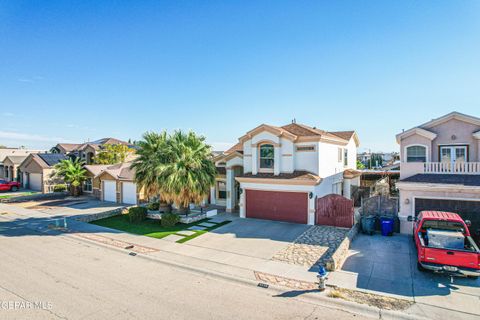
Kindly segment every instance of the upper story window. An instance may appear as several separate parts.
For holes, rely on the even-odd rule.
[[[261,170],[262,169],[273,169],[274,167],[274,146],[271,144],[264,144],[260,146],[260,154],[259,161]]]
[[[426,157],[426,147],[424,146],[411,146],[406,148],[407,158],[407,162],[426,162],[427,158]]]
[[[348,149],[345,148],[344,151],[344,166],[348,166]]]
[[[342,162],[343,155],[343,151],[342,148],[339,147],[338,150],[338,162]]]

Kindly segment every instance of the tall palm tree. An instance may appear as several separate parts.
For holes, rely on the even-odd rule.
[[[168,161],[157,167],[157,183],[163,198],[176,204],[179,208],[181,212],[188,212],[188,207],[190,203],[195,203],[199,204],[210,193],[210,187],[214,185],[216,173],[216,169],[214,164],[211,159],[211,147],[205,143],[205,138],[202,136],[198,136],[193,132],[185,133],[179,130],[174,132],[168,139]]]
[[[168,138],[167,133],[164,131],[160,133],[147,132],[143,135],[143,139],[137,143],[138,147],[136,153],[137,157],[133,162],[131,167],[135,170],[135,180],[138,186],[144,189],[148,197],[159,196],[160,191],[160,187],[157,180],[159,168],[167,162],[169,157],[168,145],[167,142]]]
[[[55,171],[53,175],[63,178],[64,181],[70,185],[70,191],[73,196],[78,196],[80,192],[80,187],[87,177],[86,175],[87,171],[83,168],[84,162],[77,159],[74,160],[70,159],[62,160],[54,166]]]

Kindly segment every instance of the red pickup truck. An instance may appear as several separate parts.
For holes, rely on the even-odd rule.
[[[459,215],[455,213],[436,211],[422,211],[415,220],[413,234],[418,256],[418,269],[422,271],[426,270],[476,278],[480,276],[480,251],[470,234],[468,227],[469,221],[464,221]]]

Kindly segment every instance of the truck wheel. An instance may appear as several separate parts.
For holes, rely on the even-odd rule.
[[[426,270],[418,261],[417,263],[417,269],[422,272],[425,272]]]

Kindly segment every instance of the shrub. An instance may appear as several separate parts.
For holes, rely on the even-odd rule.
[[[146,219],[147,215],[147,208],[143,207],[131,207],[133,208],[129,208],[128,213],[129,221],[132,222],[137,223],[142,221]]]
[[[159,202],[151,202],[153,203],[149,203],[147,206],[147,209],[153,211],[158,211],[159,209]]]
[[[54,186],[53,189],[54,192],[63,192],[67,190],[67,186],[64,184],[58,184]]]
[[[171,227],[175,225],[180,221],[180,217],[176,214],[172,213],[163,213],[161,219],[161,225],[164,227]]]

